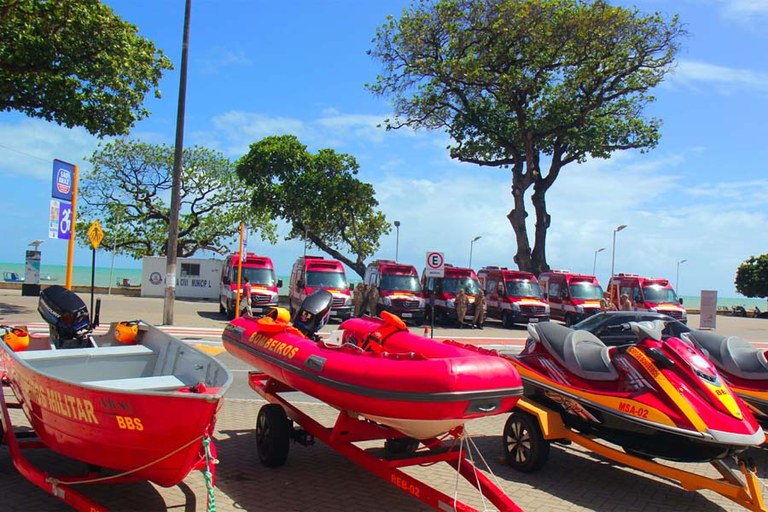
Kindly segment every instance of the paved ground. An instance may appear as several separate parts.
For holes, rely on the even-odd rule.
[[[403,511],[428,510],[423,504],[360,468],[319,442],[309,448],[294,444],[286,466],[267,470],[258,463],[252,434],[256,415],[263,402],[244,384],[247,367],[229,358],[240,388],[226,400],[219,417],[216,438],[219,460],[217,487],[214,492],[217,511],[331,511],[342,510]],[[610,463],[573,446],[554,446],[548,464],[541,471],[529,475],[517,473],[502,463],[501,436],[505,415],[467,423],[467,427],[502,488],[525,511],[674,511],[695,510],[699,512],[741,510],[737,505],[710,491],[687,492],[671,482]],[[206,488],[201,473],[194,472],[180,485],[164,489],[147,483],[85,486],[83,492],[115,511],[206,511]],[[0,486],[2,511],[62,511],[71,509],[24,479],[13,467],[6,449],[0,449]],[[174,309],[174,325],[197,328],[177,331],[215,346],[219,331],[225,324],[215,303],[178,301]],[[141,318],[156,325],[162,322],[162,299],[103,296],[102,321]],[[457,483],[454,470],[442,464],[407,469],[408,473],[452,496],[456,488],[462,501],[482,511],[486,506],[462,479]],[[0,290],[0,323],[37,325],[40,321],[35,297],[21,297],[16,290]],[[435,334],[438,338],[468,336],[464,340],[485,345],[505,345],[514,351],[526,332],[521,328],[509,330],[490,324],[483,330],[439,330]],[[768,341],[768,320],[718,317],[717,331],[723,334],[737,334],[756,342]],[[80,465],[43,449],[26,453],[31,460],[55,474],[80,471]],[[323,404],[300,401],[300,408],[324,425],[332,425],[336,412]],[[756,461],[763,490],[768,494],[768,450],[751,449],[747,454]],[[679,466],[700,474],[716,475],[713,469],[705,464]],[[24,424],[24,417],[14,410],[14,423]],[[689,324],[698,326],[698,317],[692,316]],[[216,357],[227,358],[226,352]]]

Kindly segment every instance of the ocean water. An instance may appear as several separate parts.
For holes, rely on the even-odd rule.
[[[140,285],[142,273],[141,268],[110,268],[96,267],[93,273],[94,285],[102,287],[115,286],[119,283],[122,284],[125,278],[132,285]],[[66,265],[52,265],[40,264],[40,284],[65,284],[66,276]],[[90,266],[72,266],[72,284],[87,286],[91,285],[92,270]],[[0,272],[18,272],[23,278],[25,270],[24,264],[12,263],[0,263]]]

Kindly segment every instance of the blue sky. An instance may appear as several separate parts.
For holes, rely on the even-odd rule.
[[[185,144],[215,148],[234,160],[246,153],[249,144],[269,135],[293,133],[313,151],[327,147],[356,156],[361,166],[360,178],[374,185],[381,209],[390,221],[401,221],[397,245],[395,228],[382,242],[378,257],[399,259],[423,269],[426,251],[442,251],[450,264],[468,265],[471,239],[482,236],[472,247],[472,266],[501,265],[515,268],[512,258],[516,250],[513,231],[505,216],[511,207],[509,171],[456,163],[447,156],[445,135],[436,132],[386,131],[375,126],[391,114],[388,100],[374,97],[363,85],[374,81],[380,66],[366,54],[376,30],[388,15],[399,15],[408,1],[342,0],[311,1],[193,0],[185,136]],[[611,269],[613,229],[623,223],[629,226],[616,235],[615,270],[675,280],[679,269],[679,294],[696,296],[701,289],[717,290],[722,297],[736,296],[733,283],[736,267],[750,256],[767,253],[768,181],[763,167],[768,158],[765,124],[768,114],[768,0],[642,0],[617,4],[637,6],[640,10],[679,14],[688,31],[675,71],[655,92],[657,100],[646,113],[663,118],[661,144],[650,153],[625,152],[610,158],[567,167],[547,196],[553,223],[548,231],[547,260],[551,267],[591,273],[596,260],[596,274],[605,285]],[[12,113],[0,113],[0,179],[7,193],[0,235],[6,241],[0,248],[0,262],[22,262],[29,241],[43,239],[43,264],[66,263],[66,242],[46,238],[52,160],[56,158],[78,164],[83,173],[98,141],[81,129],[67,129]],[[114,0],[107,3],[165,51],[177,68],[163,78],[161,100],[147,98],[151,117],[137,124],[131,135],[145,141],[172,144],[174,140],[184,2],[180,0]],[[303,253],[302,242],[281,242],[273,247],[257,241],[255,251],[272,256],[280,274],[287,274],[294,259]],[[90,265],[90,250],[81,248],[75,254],[75,265]],[[99,252],[96,265],[110,266],[110,253]],[[118,258],[116,266],[140,266],[139,262]]]

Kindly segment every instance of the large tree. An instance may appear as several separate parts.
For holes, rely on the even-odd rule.
[[[323,149],[313,154],[293,135],[270,136],[251,145],[249,152],[237,163],[237,175],[252,188],[252,206],[255,211],[263,212],[287,222],[291,230],[287,239],[304,239],[363,276],[366,258],[378,250],[380,237],[391,229],[383,213],[377,210],[374,187],[355,178],[359,166],[354,156],[338,153],[331,149]]]
[[[735,283],[736,291],[742,295],[749,297],[768,298],[768,254],[764,254],[758,257],[751,257],[738,267],[735,279]]]
[[[78,243],[88,246],[87,227],[95,220],[99,220],[105,233],[102,247],[135,258],[166,255],[174,152],[172,147],[127,140],[117,140],[100,146],[88,160],[94,166],[85,176],[80,187],[77,217]],[[249,197],[235,174],[232,162],[219,153],[202,147],[184,148],[180,195],[181,199],[177,252],[177,257],[190,257],[201,249],[223,254],[229,253],[228,244],[238,233],[241,220],[252,226],[262,226],[261,235],[274,242],[275,235],[267,219],[254,214],[249,207]]]
[[[158,84],[164,70],[172,68],[169,59],[148,40],[138,35],[136,26],[126,22],[98,0],[0,0],[0,111],[15,110],[69,127],[82,126],[91,133],[99,136],[125,134],[139,120],[149,115],[148,110],[142,106],[147,93],[153,90],[159,96]]]
[[[660,120],[643,117],[644,107],[654,99],[648,92],[669,72],[683,31],[676,17],[667,20],[660,14],[647,15],[598,0],[424,0],[405,10],[399,19],[390,18],[377,32],[371,55],[383,64],[383,72],[369,88],[375,94],[392,98],[395,117],[386,123],[389,130],[405,127],[445,130],[453,140],[448,149],[452,159],[511,170],[513,207],[507,216],[516,234],[517,251],[513,259],[521,269],[539,273],[547,269],[545,244],[550,218],[544,198],[565,165],[592,157],[607,158],[615,151],[630,149],[648,150],[658,144]],[[534,245],[531,249],[526,222],[526,193],[532,188],[530,199],[535,213]]]

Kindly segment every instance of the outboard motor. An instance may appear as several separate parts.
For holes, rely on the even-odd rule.
[[[88,335],[92,332],[92,326],[86,305],[75,293],[59,285],[54,285],[46,288],[40,293],[38,311],[42,317],[49,325],[50,337],[56,348],[80,348],[91,345]]]
[[[306,297],[297,311],[292,321],[293,325],[306,336],[318,342],[319,338],[316,333],[326,324],[329,318],[333,300],[333,294],[326,290],[320,289]]]

